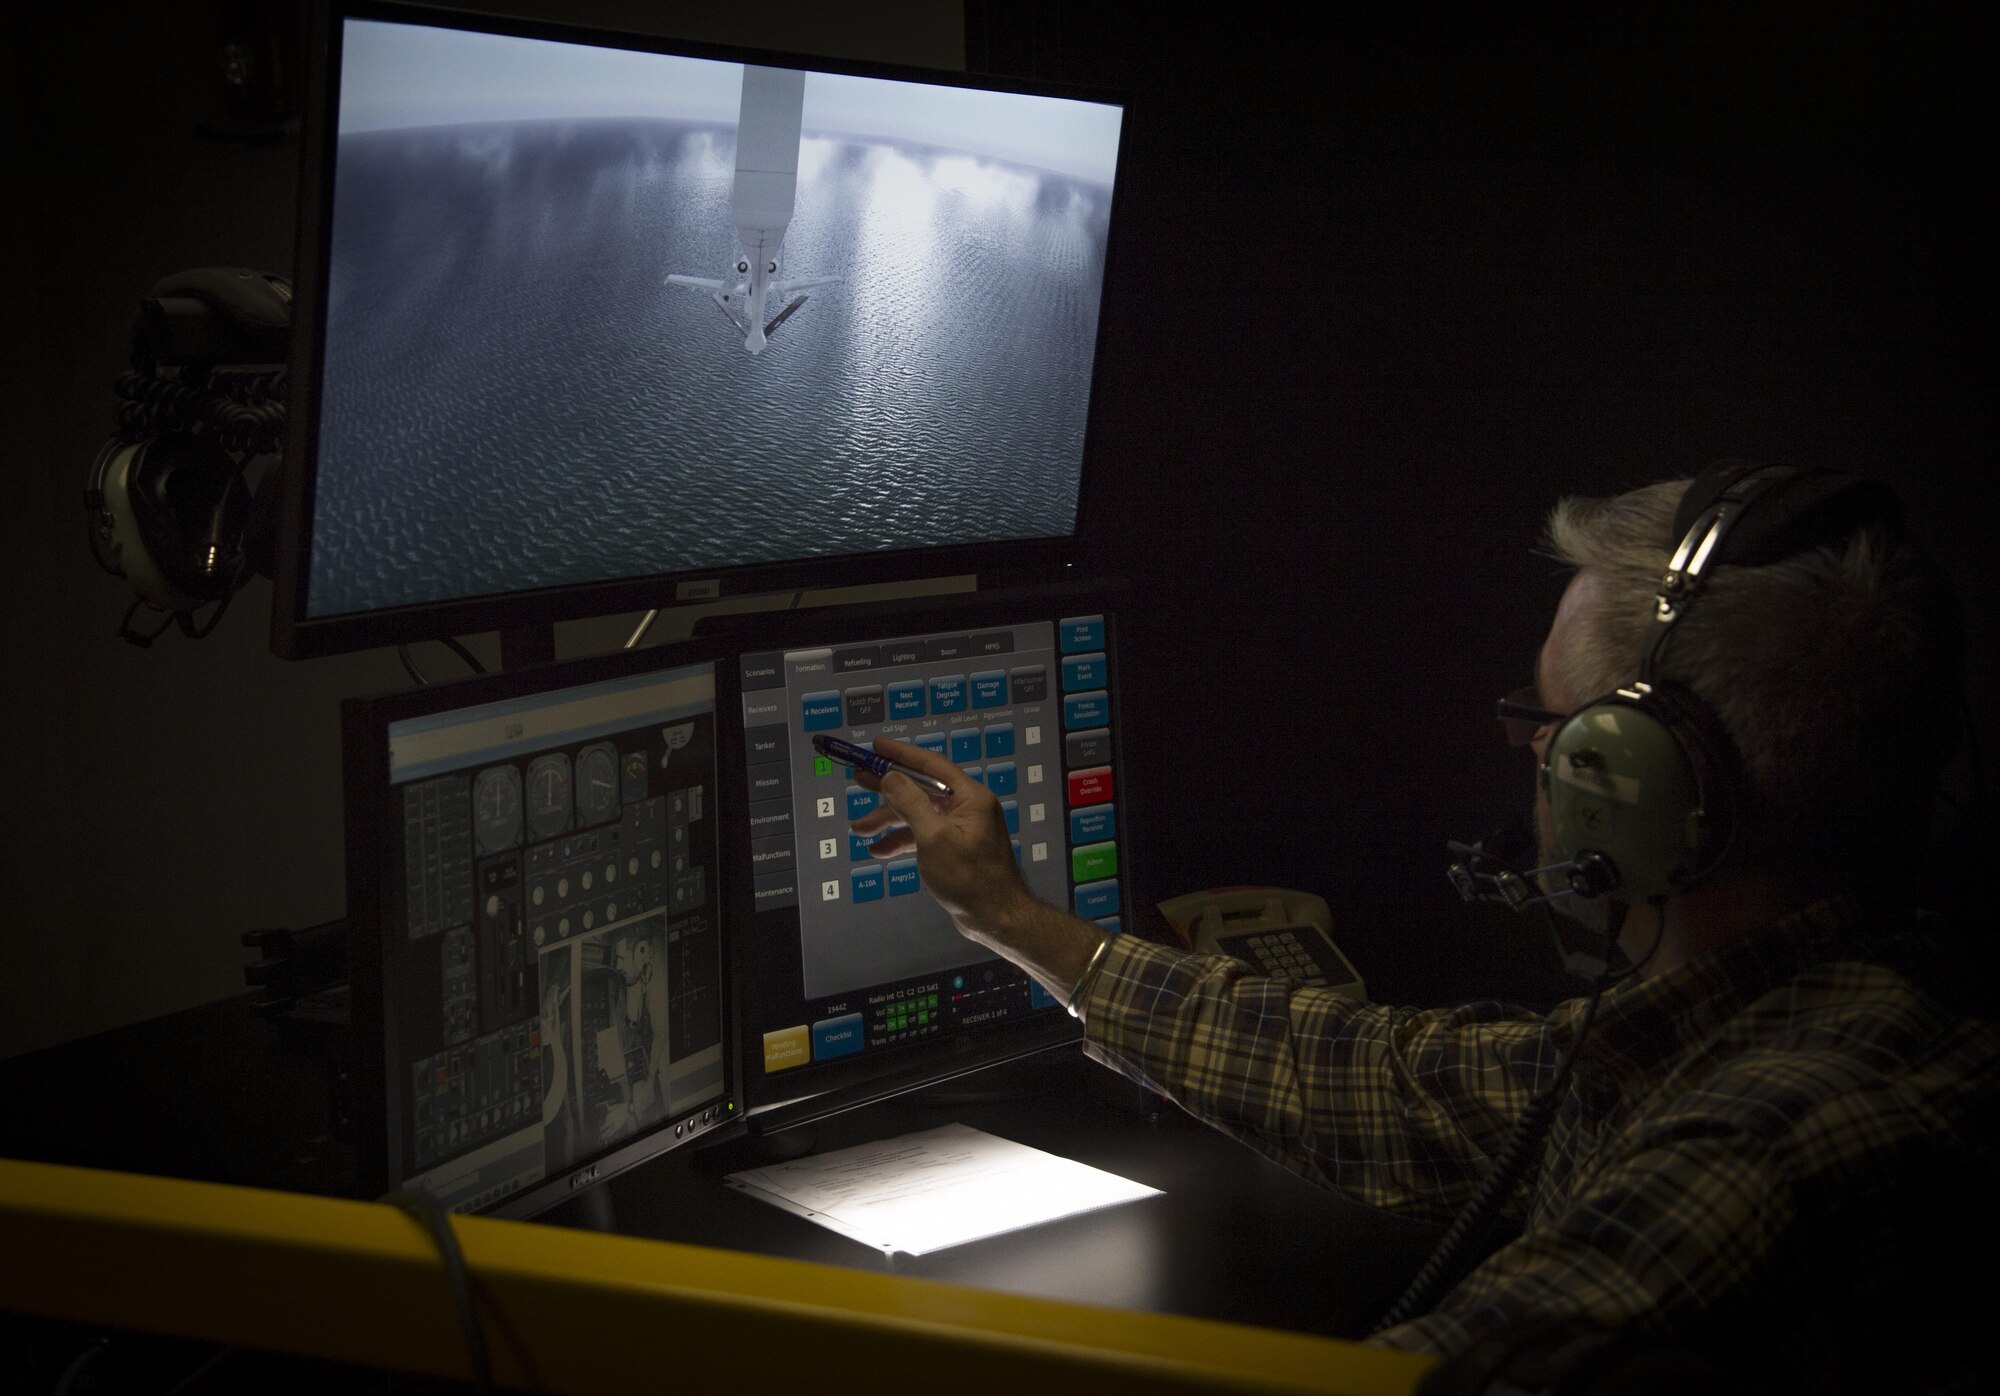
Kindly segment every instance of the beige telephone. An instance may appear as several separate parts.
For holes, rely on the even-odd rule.
[[[1158,903],[1158,908],[1182,942],[1197,951],[1227,955],[1248,962],[1261,973],[1293,979],[1306,986],[1325,989],[1359,999],[1367,998],[1364,982],[1332,939],[1328,903],[1311,893],[1272,887],[1229,887],[1190,893]]]

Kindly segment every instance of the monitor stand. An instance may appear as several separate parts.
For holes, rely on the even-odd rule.
[[[555,1208],[538,1216],[536,1220],[583,1230],[591,1230],[606,1234],[617,1234],[617,1224],[609,1188],[605,1183],[600,1182],[571,1195]]]
[[[817,1149],[820,1141],[818,1124],[810,1122],[766,1134],[745,1134],[715,1145],[699,1149],[693,1156],[695,1167],[719,1175],[786,1162],[808,1156]]]

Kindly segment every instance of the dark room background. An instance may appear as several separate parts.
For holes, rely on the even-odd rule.
[[[1528,759],[1497,741],[1491,700],[1523,682],[1564,579],[1530,550],[1545,509],[1562,492],[1609,492],[1739,455],[1842,466],[1889,478],[1967,588],[1972,629],[1970,700],[1991,753],[1995,640],[1984,598],[1991,519],[1991,290],[1983,221],[1991,23],[1972,7],[1748,6],[1733,14],[1523,5],[1469,20],[1461,7],[1142,7],[902,0],[741,8],[599,2],[498,8],[781,49],[1018,74],[1124,90],[1133,101],[1104,325],[1097,461],[1118,511],[1091,556],[1136,586],[1125,657],[1132,759],[1147,800],[1132,812],[1139,902],[1224,883],[1276,883],[1320,893],[1375,994],[1410,1001],[1554,991],[1536,939],[1504,913],[1462,910],[1443,881],[1443,839],[1476,836],[1528,805]],[[7,553],[14,632],[7,678],[6,912],[0,928],[0,1057],[241,991],[243,930],[324,922],[342,911],[337,702],[406,682],[392,650],[287,664],[266,648],[268,587],[249,590],[212,638],[134,649],[115,637],[130,590],[91,566],[79,503],[85,467],[108,429],[129,316],[154,280],[192,266],[291,271],[297,142],[231,143],[201,133],[223,113],[216,54],[231,27],[290,14],[289,6],[80,4],[29,19],[9,90],[8,493],[18,525]],[[567,629],[565,653],[617,643],[624,625]],[[1970,894],[1947,865],[1937,896]]]

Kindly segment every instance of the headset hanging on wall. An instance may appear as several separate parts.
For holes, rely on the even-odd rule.
[[[84,494],[89,544],[100,567],[132,583],[136,596],[121,625],[121,637],[145,647],[174,623],[191,638],[203,638],[218,623],[233,596],[253,575],[269,576],[275,488],[252,489],[244,472],[252,460],[281,450],[292,287],[283,277],[236,268],[203,268],[171,275],[152,287],[133,322],[131,367],[117,379],[118,429],[91,463]],[[134,624],[142,609],[160,614],[149,629]],[[195,614],[211,605],[215,610],[200,624]]]

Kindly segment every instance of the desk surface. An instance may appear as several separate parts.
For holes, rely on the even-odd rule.
[[[539,1219],[552,1224],[616,1229],[622,1233],[1120,1308],[1191,1315],[1340,1337],[1358,1337],[1426,1255],[1440,1232],[1317,1189],[1072,1051],[1056,1059],[974,1076],[954,1085],[849,1112],[812,1126],[814,1150],[839,1148],[956,1121],[1159,1188],[1162,1195],[922,1256],[885,1255],[724,1185],[723,1172],[761,1162],[754,1140],[674,1153],[631,1170]],[[257,1018],[245,996],[0,1063],[0,1155],[347,1196],[354,1176],[352,1151],[332,1135],[329,1085],[322,1055]]]

